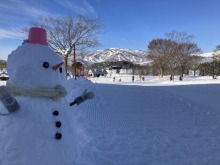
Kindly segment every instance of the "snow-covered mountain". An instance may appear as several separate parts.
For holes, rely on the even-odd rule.
[[[213,60],[213,52],[210,52],[206,53],[198,54],[199,57],[203,57],[202,58],[200,62],[201,63],[212,62]]]
[[[112,61],[128,61],[133,63],[134,64],[146,65],[147,64],[151,62],[151,61],[147,56],[147,51],[139,50],[124,49],[114,48],[109,48],[111,49],[100,50],[88,52],[82,55],[77,56],[77,60],[78,62],[82,62],[85,65],[90,65],[94,63],[98,63]],[[208,52],[210,53],[205,53],[199,54],[197,55],[204,58],[201,59],[201,63],[207,62],[211,62],[213,60],[212,57],[213,52]]]
[[[109,48],[111,49],[92,51],[87,53],[79,57],[77,57],[77,61],[80,61],[84,63],[90,64],[103,62],[112,61],[127,61],[137,64],[143,65],[151,62],[147,57],[147,53],[146,51],[138,50],[123,49],[113,48]]]

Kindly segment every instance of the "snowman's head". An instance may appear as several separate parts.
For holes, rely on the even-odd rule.
[[[62,57],[61,57],[51,50],[48,46],[44,44],[45,45],[34,43],[26,43],[21,46],[20,46],[8,56],[7,64],[7,68],[6,68],[9,75],[9,82],[18,86],[23,87],[39,87],[52,88],[56,86],[57,85],[62,84],[65,80],[66,75],[65,74],[65,69],[63,63],[62,65],[63,60]]]

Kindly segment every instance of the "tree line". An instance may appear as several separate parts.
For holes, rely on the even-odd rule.
[[[219,77],[220,73],[220,61],[211,61],[213,62],[208,62],[200,64],[198,68],[200,71],[200,75],[203,76],[212,76],[214,80],[218,75]]]
[[[203,76],[212,76],[214,80],[218,75],[219,77],[220,73],[220,45],[217,45],[212,54],[212,60],[211,62],[207,62],[199,64],[198,68],[200,71],[200,75]]]

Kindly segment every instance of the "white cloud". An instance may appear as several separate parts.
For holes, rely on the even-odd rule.
[[[2,1],[0,4],[0,12],[1,10],[0,21],[1,25],[8,24],[9,24],[9,21],[12,26],[14,22],[14,24],[25,23],[23,22],[29,23],[34,20],[43,15],[44,16],[51,16],[52,14],[52,13],[47,11],[40,3],[32,2],[34,1],[15,0],[8,0],[6,1]]]
[[[89,12],[89,13],[93,14],[93,16],[97,17],[97,14],[94,8],[90,5],[89,4],[87,1],[83,0],[82,1],[82,2],[85,6],[86,8]]]
[[[7,39],[5,38],[10,39],[14,39],[23,40],[26,36],[27,35],[19,32],[16,32],[18,31],[11,29],[13,30],[0,29],[0,39]]]
[[[97,14],[93,7],[85,0],[65,0],[59,1],[61,0],[56,0],[56,2],[60,4],[62,6],[66,8],[70,9],[76,13],[78,14],[85,15],[92,15],[93,17],[97,17]]]
[[[59,15],[58,11],[56,14],[56,8],[51,7],[54,5],[60,7],[71,10],[78,14],[85,15],[91,15],[89,16],[97,17],[96,11],[94,9],[86,0],[52,0],[48,3],[48,1],[42,1],[20,0],[5,0],[0,3],[0,12],[1,10],[0,19],[0,39],[10,38],[13,39],[19,39],[24,38],[22,34],[14,30],[15,28],[24,27],[28,26],[31,23],[36,22],[39,20],[39,16],[57,16]],[[51,6],[49,5],[48,4],[51,4]]]
[[[36,1],[24,0],[5,0],[7,1],[2,1],[0,4],[0,12],[1,10],[0,19],[0,39],[10,38],[11,39],[24,39],[24,34],[21,33],[16,31],[15,29],[21,27],[25,27],[29,25],[33,22],[37,22],[39,16],[54,16],[53,12],[49,12],[48,9],[46,9],[44,5]]]

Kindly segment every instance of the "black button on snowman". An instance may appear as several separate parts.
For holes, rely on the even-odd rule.
[[[60,121],[56,121],[56,126],[57,128],[61,127],[61,122]]]
[[[59,113],[56,109],[53,113],[54,116],[58,116],[59,114]]]
[[[60,140],[62,138],[62,134],[58,132],[55,134],[55,138],[58,140]]]
[[[60,132],[56,132],[54,137],[56,138],[54,139],[60,140],[62,138],[62,134]],[[56,121],[55,124],[56,127],[59,128],[62,126],[62,125],[60,121]],[[59,115],[59,111],[55,110],[53,113],[53,116],[57,117]]]

